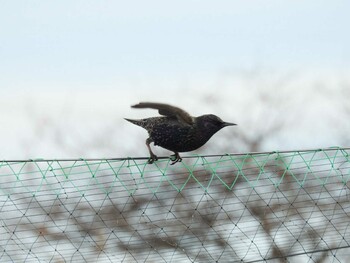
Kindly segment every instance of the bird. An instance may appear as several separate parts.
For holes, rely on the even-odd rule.
[[[234,123],[225,122],[217,116],[212,114],[207,114],[196,117],[194,117],[182,109],[165,103],[147,102],[141,102],[130,107],[132,108],[141,109],[145,108],[156,109],[161,116],[135,120],[133,119],[123,118],[126,120],[147,130],[149,137],[145,140],[150,156],[148,163],[151,164],[159,159],[153,152],[150,145],[153,142],[155,146],[159,146],[175,153],[171,157],[172,162],[171,165],[183,161],[178,152],[187,152],[196,150],[205,144],[213,135],[224,127],[238,125]]]

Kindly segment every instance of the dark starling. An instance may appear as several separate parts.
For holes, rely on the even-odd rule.
[[[150,143],[154,142],[154,145],[160,146],[174,152],[172,165],[183,160],[182,159],[179,154],[179,152],[186,152],[195,150],[202,146],[217,132],[224,127],[228,126],[237,125],[235,124],[222,121],[219,117],[211,114],[204,115],[197,117],[192,117],[185,111],[179,108],[167,104],[146,102],[142,102],[130,107],[135,108],[148,108],[157,109],[160,115],[164,117],[154,117],[138,120],[125,119],[134,124],[142,127],[148,131],[149,137],[146,142],[150,155],[148,163],[152,163],[158,159],[156,155],[151,151]]]

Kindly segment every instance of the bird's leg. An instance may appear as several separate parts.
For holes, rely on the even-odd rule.
[[[147,138],[146,141],[146,145],[149,151],[150,155],[150,157],[148,161],[149,164],[152,164],[153,162],[158,160],[158,158],[152,151],[150,146],[150,142],[151,143],[154,141],[150,138]]]
[[[178,162],[181,162],[182,160],[182,159],[179,154],[178,152],[173,152],[176,154],[172,155],[171,156],[171,160],[174,161],[170,164],[173,165]]]

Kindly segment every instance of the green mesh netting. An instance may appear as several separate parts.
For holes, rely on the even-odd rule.
[[[350,172],[349,147],[315,150],[211,156],[195,156],[184,158],[182,162],[172,166],[166,157],[149,166],[146,158],[71,160],[48,160],[0,161],[0,207],[1,213],[0,262],[262,262],[274,259],[270,262],[350,262],[350,219],[349,184]]]

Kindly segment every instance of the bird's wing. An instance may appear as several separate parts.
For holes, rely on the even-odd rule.
[[[193,124],[193,118],[185,111],[177,107],[166,104],[160,103],[145,102],[141,102],[137,104],[130,107],[135,108],[148,108],[157,109],[159,113],[159,114],[170,117],[175,117],[181,122],[187,124]]]

